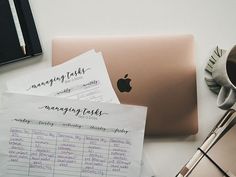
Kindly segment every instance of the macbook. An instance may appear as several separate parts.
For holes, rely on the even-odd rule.
[[[83,37],[58,37],[53,40],[52,64],[57,65],[62,63],[89,50],[94,49],[98,52],[102,52],[109,75],[114,89],[121,103],[127,104],[148,106],[148,110],[146,126],[146,135],[188,135],[197,133],[198,128],[197,107],[196,82],[196,73],[194,57],[194,39],[192,35],[179,35],[177,36],[105,36]]]

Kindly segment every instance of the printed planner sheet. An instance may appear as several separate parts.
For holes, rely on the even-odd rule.
[[[16,78],[7,82],[7,90],[11,92],[34,95],[47,96],[52,96],[68,98],[77,98],[81,100],[87,100],[101,102],[105,102],[120,103],[112,87],[110,80],[104,61],[103,57],[101,53],[96,53],[93,49],[87,52],[70,60],[69,61],[57,66],[39,71],[37,72]]]
[[[147,107],[91,102],[69,99],[24,95],[9,93],[3,94],[3,106],[0,113],[1,120],[0,129],[1,136],[0,139],[0,176],[23,177],[21,176],[44,177],[67,177],[72,176],[77,177],[136,177],[140,175],[145,122]]]

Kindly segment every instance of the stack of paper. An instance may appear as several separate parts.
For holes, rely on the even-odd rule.
[[[0,113],[2,121],[0,125],[0,131],[1,135],[0,140],[1,145],[0,152],[0,176],[6,176],[13,177],[17,176],[58,177],[66,176],[93,177],[103,176],[112,177],[136,177],[141,175],[144,177],[150,176],[150,170],[147,172],[145,165],[141,165],[143,142],[147,108],[140,106],[113,104],[111,103],[120,103],[112,87],[101,53],[97,53],[93,50],[81,55],[63,64],[12,80],[7,83],[8,93],[3,93],[2,107]],[[78,98],[76,99],[66,99],[68,98]]]
[[[63,64],[50,68],[17,78],[8,82],[7,85],[8,91],[18,93],[37,95],[44,96],[54,96],[66,98],[77,98],[81,100],[97,101],[104,102],[120,103],[112,87],[106,68],[103,58],[101,53],[96,53],[93,49]]]

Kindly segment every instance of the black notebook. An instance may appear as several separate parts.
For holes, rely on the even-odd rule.
[[[12,3],[14,2],[16,13],[19,21],[21,32],[22,30],[22,36],[24,40],[25,46],[25,52],[23,52],[18,35],[16,26],[14,22],[13,14],[11,8],[9,0],[0,0],[0,65],[1,65],[16,61],[31,57],[42,53],[42,51],[35,24],[28,0],[13,0]]]

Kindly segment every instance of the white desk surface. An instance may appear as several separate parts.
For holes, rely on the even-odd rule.
[[[176,1],[170,0],[103,0],[96,1],[90,0],[30,0],[31,5],[38,31],[44,53],[42,56],[0,67],[0,90],[2,90],[4,82],[21,74],[28,73],[43,68],[51,66],[51,41],[55,36],[82,35],[116,35],[159,34],[179,34],[190,33],[195,36],[197,73],[199,126],[199,133],[193,137],[178,137],[145,139],[144,149],[152,167],[158,177],[173,177],[193,154],[206,136],[224,112],[216,107],[216,96],[209,91],[204,81],[204,70],[208,57],[215,46],[218,45],[223,48],[227,48],[236,43],[236,25],[235,21],[236,13],[236,0],[230,0],[225,1],[219,0],[200,0],[196,1],[192,0],[180,0]]]

